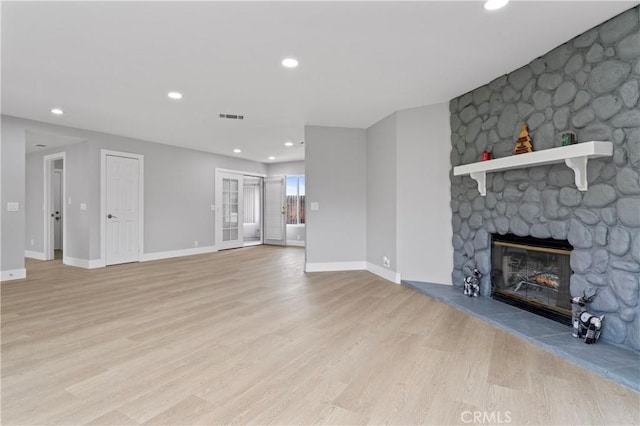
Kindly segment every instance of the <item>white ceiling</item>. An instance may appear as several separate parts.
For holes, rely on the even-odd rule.
[[[366,128],[393,111],[410,107],[445,102],[525,64],[571,38],[639,3],[635,1],[514,1],[499,11],[487,12],[480,2],[175,2],[2,2],[2,112],[11,115],[229,155],[236,146],[244,151],[239,157],[264,162],[273,154],[280,161],[303,159],[304,124]],[[288,55],[298,58],[301,66],[292,71],[279,64]],[[244,121],[220,120],[218,113],[244,113]],[[165,94],[172,89],[184,93],[182,101],[170,101]],[[63,116],[52,116],[49,111],[55,106],[66,110]],[[293,148],[284,148],[285,140],[297,143]]]

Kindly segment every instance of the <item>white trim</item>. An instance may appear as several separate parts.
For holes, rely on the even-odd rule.
[[[88,261],[89,263],[88,269],[93,269],[106,267],[104,260],[100,259],[93,259],[95,260],[90,260]]]
[[[96,261],[101,262],[101,266],[106,266],[106,172],[106,157],[109,155],[139,160],[138,166],[139,182],[139,207],[138,212],[139,216],[138,220],[139,224],[138,261],[141,261],[144,255],[144,155],[103,149],[101,150],[100,193],[100,259]]]
[[[26,270],[27,269],[23,268],[22,269],[18,269],[2,271],[0,273],[0,281],[8,281],[21,279],[25,279],[26,277]]]
[[[201,247],[185,249],[165,251],[161,252],[147,253],[143,254],[141,261],[145,262],[186,256],[217,252],[218,251],[217,247],[213,246],[204,246],[206,247]]]
[[[264,180],[263,229],[264,243],[268,245],[273,245],[286,246],[287,231],[286,224],[286,176],[282,175],[270,176]],[[266,208],[269,204],[267,190],[267,186],[275,182],[279,182],[281,193],[281,197],[278,203],[280,207],[277,209],[282,211],[278,220],[282,228],[282,234],[280,239],[268,239],[266,230],[267,226]]]
[[[249,247],[254,246],[263,245],[263,242],[261,241],[250,241],[246,242],[243,242],[243,247]]]
[[[305,241],[303,240],[287,240],[286,243],[287,246],[294,246],[305,247]]]
[[[372,273],[396,284],[400,284],[401,280],[401,274],[397,272],[392,271],[369,262],[328,262],[324,263],[305,263],[305,272],[318,272],[341,271],[366,270]]]
[[[366,270],[367,262],[359,262],[337,262],[315,263],[305,263],[305,272],[317,272],[340,271]]]
[[[43,260],[41,261],[47,260],[44,252],[38,252],[29,250],[25,250],[25,257],[38,260]]]
[[[571,145],[548,149],[486,161],[478,162],[454,167],[453,176],[468,175],[477,182],[478,190],[482,196],[486,196],[486,173],[512,169],[517,169],[539,165],[553,164],[563,162],[574,171],[575,185],[581,191],[587,191],[588,183],[586,174],[588,159],[609,156],[613,156],[613,142],[601,141],[590,141]]]
[[[265,174],[255,172],[251,172],[236,170],[221,168],[215,168],[216,173],[217,171],[221,172],[235,174],[240,174],[244,176],[259,177],[260,177],[264,178],[268,176]]]
[[[50,196],[52,189],[51,175],[54,169],[54,160],[63,159],[62,180],[62,198],[61,202],[63,235],[62,248],[63,254],[67,249],[67,200],[66,177],[67,165],[65,152],[60,152],[43,156],[43,173],[44,183],[43,190],[44,194],[43,207],[43,248],[44,260],[52,260],[54,257],[54,241],[53,228],[51,225],[50,217],[52,209],[52,200]]]
[[[370,262],[367,262],[367,270],[372,273],[396,284],[400,284],[401,282],[400,273],[384,268]]]
[[[63,264],[70,266],[78,267],[86,269],[94,269],[98,268],[105,267],[105,262],[101,259],[90,260],[63,256]]]

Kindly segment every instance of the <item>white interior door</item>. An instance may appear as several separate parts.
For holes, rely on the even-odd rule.
[[[139,184],[140,174],[139,159],[129,158],[111,155],[106,155],[106,222],[105,226],[106,232],[106,246],[105,259],[106,265],[111,265],[139,261],[139,213]]]
[[[62,170],[54,170],[52,184],[52,196],[53,206],[52,211],[53,215],[54,239],[54,250],[61,250],[62,248],[63,223],[62,216],[63,211],[62,208],[62,193],[63,183]]]
[[[216,172],[216,191],[215,198],[217,206],[216,209],[216,244],[219,250],[242,247],[244,238],[243,225],[243,175],[223,172]]]
[[[284,177],[273,177],[264,179],[265,193],[265,227],[264,240],[265,244],[282,245],[286,245],[285,212],[285,181]]]

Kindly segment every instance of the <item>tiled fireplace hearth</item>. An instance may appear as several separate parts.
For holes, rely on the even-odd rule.
[[[573,171],[564,164],[545,165],[486,174],[486,197],[478,192],[478,183],[468,176],[451,176],[451,199],[454,257],[452,280],[455,286],[462,287],[465,273],[475,266],[482,272],[481,291],[482,296],[491,296],[491,278],[496,268],[492,263],[492,236],[512,235],[567,242],[573,249],[567,257],[571,271],[568,289],[556,292],[554,304],[572,296],[599,291],[589,310],[605,316],[602,339],[640,351],[640,104],[640,35],[639,8],[636,7],[566,43],[527,65],[451,101],[451,163],[453,167],[478,162],[482,151],[490,150],[495,158],[510,157],[522,124],[529,124],[535,152],[561,146],[560,134],[567,131],[575,131],[578,143],[588,141],[609,141],[613,143],[613,156],[589,160],[587,167],[588,190],[580,191],[576,186]],[[533,296],[543,292],[545,283],[537,283],[535,274],[528,274],[528,288]],[[548,284],[552,287],[561,274],[550,274]],[[506,290],[516,291],[517,282]],[[523,283],[516,293],[521,293]]]

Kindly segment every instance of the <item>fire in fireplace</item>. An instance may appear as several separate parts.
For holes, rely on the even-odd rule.
[[[511,234],[503,235],[493,234],[492,239],[491,257],[492,261],[492,272],[491,277],[493,298],[519,307],[565,324],[571,325],[570,284],[570,277],[572,273],[570,265],[570,254],[573,247],[566,241],[528,237],[520,237]]]

